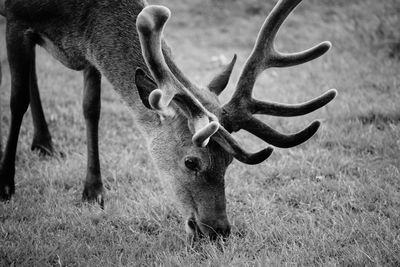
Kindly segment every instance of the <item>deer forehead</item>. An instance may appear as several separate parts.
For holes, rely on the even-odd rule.
[[[150,141],[150,150],[154,159],[158,162],[160,168],[168,170],[175,171],[176,165],[178,164],[183,166],[183,159],[188,156],[194,156],[200,158],[202,162],[205,171],[214,175],[222,175],[216,173],[224,173],[227,167],[232,162],[232,156],[223,149],[216,143],[212,142],[205,148],[195,146],[192,142],[191,137],[192,135],[188,127],[187,119],[183,115],[178,117],[178,119],[166,121],[165,126],[158,129],[154,137]]]

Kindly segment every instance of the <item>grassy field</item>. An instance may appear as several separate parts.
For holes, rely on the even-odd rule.
[[[100,141],[102,172],[107,195],[105,209],[82,203],[81,196],[86,167],[85,125],[81,111],[82,74],[67,69],[39,48],[37,66],[42,99],[52,135],[58,149],[66,154],[65,159],[41,158],[30,150],[32,127],[30,113],[26,115],[21,132],[16,167],[16,194],[9,203],[0,203],[0,266],[190,266],[341,265],[400,266],[400,34],[397,29],[400,22],[400,4],[398,0],[379,1],[369,0],[338,1],[306,0],[292,15],[281,29],[277,44],[281,51],[298,51],[325,39],[333,42],[333,49],[325,56],[308,64],[286,69],[271,69],[261,76],[255,90],[256,98],[291,103],[304,101],[320,94],[330,88],[338,88],[339,96],[325,108],[301,118],[264,118],[274,127],[287,133],[301,129],[314,119],[322,118],[323,126],[315,137],[304,145],[290,149],[276,149],[270,159],[258,166],[248,166],[235,161],[226,174],[228,211],[233,230],[231,238],[221,246],[203,240],[193,248],[186,245],[183,222],[171,196],[164,192],[130,112],[106,81],[103,87]],[[237,52],[238,63],[228,90],[222,94],[222,102],[226,102],[231,95],[240,69],[251,49],[260,25],[275,1],[157,0],[172,9],[172,18],[166,30],[166,37],[174,52],[177,61],[186,74],[199,84],[206,84],[221,66],[213,58],[230,58]],[[4,25],[0,27],[0,52],[4,75],[1,87],[1,118],[4,143],[9,121],[9,96],[10,80],[4,41]],[[243,131],[235,135],[246,148],[256,150],[265,144]]]

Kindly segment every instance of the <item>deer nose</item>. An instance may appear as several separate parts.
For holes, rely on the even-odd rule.
[[[231,227],[229,224],[223,227],[219,227],[215,229],[215,231],[218,236],[222,236],[224,238],[230,237],[229,236],[231,232]]]

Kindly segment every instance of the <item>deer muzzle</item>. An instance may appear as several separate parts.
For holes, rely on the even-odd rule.
[[[207,237],[211,240],[215,240],[219,237],[225,238],[229,237],[231,231],[231,227],[229,222],[226,216],[219,218],[210,220],[206,220],[196,219],[193,217],[189,218],[186,223],[186,230],[189,235],[197,237]]]

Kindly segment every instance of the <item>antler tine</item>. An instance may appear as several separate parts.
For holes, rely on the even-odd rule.
[[[284,117],[288,117],[304,115],[312,112],[324,106],[336,97],[337,93],[336,89],[331,89],[326,92],[322,95],[304,103],[298,104],[285,104],[270,102],[266,102],[253,99],[251,104],[250,108],[253,114],[260,114],[277,116]]]
[[[306,128],[298,133],[287,135],[278,132],[259,120],[255,118],[251,118],[247,123],[242,126],[242,130],[243,129],[255,135],[268,143],[277,147],[284,148],[288,148],[296,146],[303,143],[313,136],[317,131],[320,125],[320,121],[315,121]]]
[[[243,163],[251,165],[259,164],[268,158],[273,152],[273,148],[268,147],[258,152],[254,153],[249,153],[243,150],[237,142],[223,126],[220,127],[217,133],[213,135],[213,140],[215,141],[223,148],[235,158]]]
[[[168,107],[171,101],[178,96],[181,96],[178,106],[182,108],[185,114],[188,118],[189,126],[193,133],[193,143],[199,146],[206,146],[210,137],[218,130],[219,126],[218,120],[215,115],[209,112],[196,98],[193,94],[189,91],[178,81],[169,68],[162,53],[162,35],[164,27],[171,14],[168,8],[161,6],[146,6],[138,16],[136,22],[143,55],[146,64],[160,89],[153,90],[149,96],[149,103],[152,108],[164,115],[169,115]]]
[[[295,53],[282,53],[275,50],[275,56],[271,57],[269,65],[272,67],[288,67],[302,64],[315,59],[323,55],[330,49],[332,45],[329,41],[325,41],[307,50],[301,52]]]

